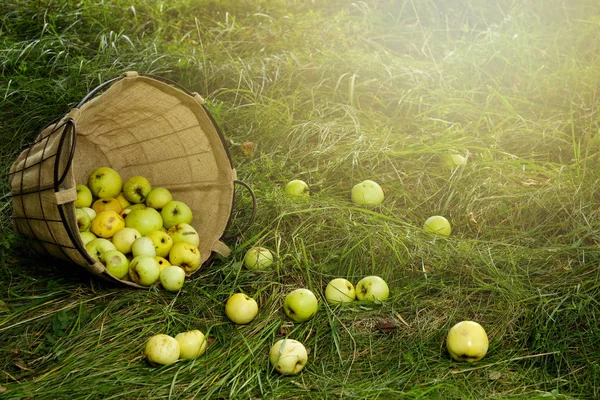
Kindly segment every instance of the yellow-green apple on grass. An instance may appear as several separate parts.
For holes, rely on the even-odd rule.
[[[257,246],[249,249],[245,254],[244,258],[243,263],[248,269],[253,270],[261,270],[265,269],[269,267],[273,264],[273,256],[270,250],[266,248]]]
[[[85,207],[90,207],[93,201],[93,196],[90,190],[86,185],[82,184],[76,184],[76,191],[77,197],[74,202],[74,206],[78,208]]]
[[[309,187],[307,183],[303,181],[298,179],[294,179],[285,185],[284,191],[287,195],[300,197],[301,196],[309,196]]]
[[[145,202],[147,206],[160,210],[167,204],[173,200],[172,193],[166,188],[162,187],[158,187],[152,189],[148,194]]]
[[[97,213],[107,210],[113,210],[119,213],[123,210],[120,202],[115,198],[104,198],[102,199],[98,199],[93,202],[91,208]]]
[[[163,225],[163,221],[160,213],[155,209],[141,205],[144,208],[140,209],[138,208],[134,209],[127,214],[125,218],[125,226],[130,227],[135,229],[143,236],[152,231],[157,230],[161,230]]]
[[[128,274],[129,268],[129,261],[125,255],[121,252],[117,250],[108,250],[101,254],[100,258],[106,269],[111,275],[118,279],[122,279]]]
[[[201,259],[201,255],[200,250],[196,247],[188,243],[184,242],[174,243],[169,253],[169,260],[172,265],[177,265],[183,268],[186,272],[188,274],[196,270],[200,267]]]
[[[335,278],[330,281],[326,287],[325,292],[326,301],[332,305],[338,305],[336,304],[351,302],[355,300],[356,296],[354,285],[351,282],[344,278]]]
[[[184,223],[191,224],[193,217],[193,213],[188,205],[181,201],[173,200],[162,207],[160,214],[162,218],[164,227],[168,229],[180,223]]]
[[[88,242],[85,246],[88,253],[91,257],[97,261],[101,262],[101,257],[103,253],[109,250],[116,250],[114,244],[110,241],[104,238],[96,238]]]
[[[123,194],[128,201],[135,204],[141,203],[145,203],[146,198],[152,189],[151,185],[147,178],[137,175],[139,176],[133,176],[127,179],[123,185],[122,192],[123,190]]]
[[[163,288],[168,291],[173,292],[178,292],[182,288],[185,281],[186,274],[184,270],[180,267],[175,265],[170,265],[160,271],[159,280]]]
[[[305,347],[301,342],[288,338],[280,340],[270,347],[269,359],[273,368],[283,375],[295,375],[302,371],[308,360],[308,354]]]
[[[132,257],[145,256],[156,257],[156,250],[153,240],[147,237],[143,236],[138,238],[132,243],[131,248]]]
[[[89,230],[91,225],[91,219],[88,213],[84,210],[80,208],[76,208],[75,210],[75,214],[77,225],[79,232],[84,232]]]
[[[451,357],[458,361],[463,361],[472,362],[481,360],[487,353],[489,343],[486,331],[479,323],[467,320],[459,322],[450,328],[446,340],[447,349]]]
[[[450,236],[451,232],[451,226],[448,220],[442,216],[436,215],[430,217],[426,220],[424,224],[423,229],[427,232],[446,237]]]
[[[365,180],[362,182],[357,184],[352,188],[351,193],[351,198],[352,202],[359,205],[374,206],[378,206],[383,202],[384,198],[384,192],[379,184],[371,180]]]
[[[129,271],[129,275],[132,281],[142,286],[150,286],[158,281],[160,274],[160,269],[157,260],[152,256],[139,256],[133,258],[130,263]]]
[[[447,152],[449,153],[445,153],[442,157],[447,166],[452,167],[459,166],[463,166],[467,164],[467,158],[457,153],[453,152]]]
[[[180,359],[193,359],[203,354],[206,350],[207,342],[205,335],[199,330],[195,329],[177,334],[174,338],[179,342],[180,348]]]
[[[125,254],[131,253],[132,245],[134,241],[142,236],[136,229],[127,227],[125,227],[120,230],[116,232],[113,236],[111,240],[114,245],[115,245],[116,249]]]
[[[96,236],[107,239],[112,237],[115,233],[125,227],[125,222],[121,216],[115,211],[111,210],[106,210],[98,213],[94,219],[92,220],[90,229]]]
[[[368,276],[361,279],[357,284],[355,289],[356,291],[356,296],[358,300],[379,301],[384,301],[388,299],[389,295],[389,288],[386,282],[381,277],[377,276]]]
[[[99,167],[92,172],[89,177],[87,186],[95,197],[100,198],[114,198],[118,196],[122,189],[123,183],[120,174],[115,170],[109,167]]]
[[[286,315],[295,322],[303,322],[309,320],[316,314],[318,307],[318,302],[316,297],[313,292],[308,289],[302,288],[294,290],[286,295],[284,299],[283,308]]]
[[[160,230],[156,230],[150,232],[145,235],[145,237],[150,238],[154,244],[156,251],[156,255],[162,257],[167,257],[171,248],[173,244],[173,241],[171,237],[167,232]]]
[[[237,293],[230,296],[227,301],[225,307],[225,312],[228,318],[233,322],[237,324],[246,324],[252,321],[256,316],[258,312],[258,306],[256,301],[252,298],[242,293]]]
[[[200,243],[199,235],[195,228],[189,224],[185,223],[180,223],[176,225],[169,228],[167,232],[172,239],[173,243],[186,242],[194,246],[199,247]]]
[[[170,365],[179,360],[180,356],[180,345],[178,341],[171,336],[164,334],[153,335],[147,342],[145,349],[145,355],[149,364],[153,366]]]

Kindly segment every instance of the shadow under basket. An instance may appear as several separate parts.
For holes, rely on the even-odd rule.
[[[11,167],[9,178],[12,197],[14,228],[29,239],[36,253],[73,262],[99,277],[134,287],[142,287],[130,281],[117,279],[110,275],[103,264],[92,258],[87,252],[79,234],[75,215],[76,183],[86,184],[92,171],[101,166],[108,166],[118,171],[124,182],[131,176],[141,175],[147,178],[154,187],[164,187],[170,190],[174,199],[186,203],[193,212],[192,226],[197,230],[200,238],[201,267],[215,254],[226,257],[231,253],[223,237],[231,222],[236,188],[241,185],[252,197],[252,211],[240,233],[252,223],[256,209],[256,200],[251,188],[238,180],[225,140],[206,107],[201,96],[191,92],[174,82],[160,77],[129,72],[102,84],[93,90],[62,118],[46,127],[29,147],[23,150]]]

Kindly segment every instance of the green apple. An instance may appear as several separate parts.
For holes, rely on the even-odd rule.
[[[261,270],[265,269],[269,267],[273,264],[273,256],[270,250],[263,247],[251,247],[245,254],[243,262],[245,266],[249,269],[254,270]]]
[[[352,202],[359,205],[374,206],[378,206],[383,202],[384,198],[384,193],[382,189],[379,184],[371,180],[366,180],[362,182],[357,184],[352,188],[351,193],[351,198]]]
[[[351,302],[355,300],[356,296],[355,289],[352,283],[346,279],[342,278],[335,278],[329,282],[325,290],[325,296],[328,303],[332,305],[336,305],[342,303]]]
[[[118,196],[122,189],[123,184],[121,177],[117,171],[109,167],[101,167],[94,170],[90,175],[88,179],[88,187],[93,195],[98,198],[114,198]]]
[[[135,229],[143,236],[152,231],[161,229],[163,225],[163,221],[160,213],[156,210],[152,208],[147,207],[142,209],[135,209],[128,213],[125,218],[125,226],[130,227]]]
[[[120,230],[116,232],[113,236],[111,240],[115,246],[117,250],[125,254],[131,253],[131,248],[134,241],[142,236],[135,228],[125,227]]]
[[[156,249],[154,243],[151,238],[143,236],[134,240],[131,246],[131,252],[134,257],[143,256],[147,256],[156,257]]]
[[[472,321],[461,321],[450,328],[446,340],[447,349],[451,357],[458,361],[463,361],[472,362],[481,360],[486,355],[489,344],[487,334],[485,330],[479,323]]]
[[[116,211],[110,210],[106,210],[98,213],[94,219],[92,220],[90,229],[96,236],[104,238],[110,238],[118,231],[125,227],[125,223],[123,219]]]
[[[467,158],[457,153],[453,152],[449,152],[445,154],[442,157],[447,166],[452,167],[459,166],[463,166],[467,164]]]
[[[199,235],[195,228],[189,224],[185,223],[180,223],[176,225],[169,228],[167,232],[172,239],[173,243],[182,242],[186,242],[197,247],[200,245],[200,240]]]
[[[152,189],[148,194],[145,202],[148,207],[154,208],[158,210],[162,209],[165,205],[172,201],[173,199],[171,192],[167,189],[163,187],[158,187]]]
[[[269,359],[273,368],[283,375],[295,375],[302,371],[308,360],[308,354],[305,347],[301,342],[288,338],[280,340],[270,347]]]
[[[380,301],[384,301],[388,299],[389,295],[389,288],[387,284],[383,279],[378,276],[368,276],[363,278],[357,283],[356,288],[356,296],[359,301],[365,300],[374,301],[376,300]]]
[[[162,257],[167,257],[171,248],[173,244],[173,241],[171,237],[167,232],[160,230],[156,230],[148,233],[144,236],[151,239],[155,247],[156,251],[156,255]]]
[[[144,203],[140,203],[136,204],[131,204],[125,207],[125,209],[127,209],[131,211],[136,210],[142,210],[148,208]]]
[[[74,202],[74,206],[78,208],[87,207],[91,206],[93,200],[93,196],[91,191],[86,185],[82,184],[76,184],[76,191],[77,197]]]
[[[125,197],[123,192],[120,192],[116,199],[121,205],[122,208],[124,209],[129,206],[132,205]]]
[[[233,322],[237,324],[246,324],[252,321],[256,316],[258,312],[258,306],[256,301],[252,298],[242,293],[237,293],[230,296],[227,301],[225,307],[225,312],[228,318]]]
[[[423,225],[423,229],[427,232],[429,232],[437,235],[446,237],[450,236],[451,232],[451,226],[449,222],[446,218],[442,216],[436,215],[437,216],[432,216],[427,219]]]
[[[80,209],[84,211],[89,215],[90,219],[90,221],[94,219],[95,218],[97,214],[95,210],[90,207],[80,207]]]
[[[79,232],[89,231],[91,224],[91,219],[88,213],[84,210],[80,208],[76,208],[75,210],[75,214],[77,225]]]
[[[286,315],[295,322],[303,322],[309,320],[316,314],[318,307],[318,302],[316,297],[312,291],[304,288],[300,288],[294,290],[286,295],[284,299],[283,308]]]
[[[80,236],[84,246],[92,240],[96,239],[98,237],[91,232],[87,231],[84,232],[80,232]]]
[[[104,252],[110,250],[116,250],[114,244],[110,241],[104,238],[97,238],[93,239],[86,244],[86,250],[90,255],[94,259],[101,262],[101,257]]]
[[[175,265],[171,265],[162,270],[159,277],[162,287],[168,291],[175,292],[179,291],[183,286],[185,280],[186,274],[184,270],[180,267]]]
[[[164,334],[153,335],[147,342],[145,349],[145,355],[148,362],[151,366],[169,365],[173,364],[179,360],[180,354],[180,346],[178,341],[171,336]]]
[[[207,341],[205,335],[199,330],[195,329],[177,334],[174,338],[179,342],[180,348],[180,359],[193,359],[201,355],[205,352],[207,345]]]
[[[146,198],[152,189],[152,187],[148,179],[143,176],[132,176],[125,181],[122,188],[123,194],[128,201],[135,204],[145,203]]]
[[[157,260],[152,256],[146,256],[142,256],[134,257],[130,262],[129,271],[129,275],[132,281],[143,286],[151,286],[159,280],[160,274],[160,269]]]
[[[185,223],[189,224],[192,222],[193,216],[192,212],[189,206],[180,201],[174,200],[165,205],[161,210],[160,214],[162,217],[164,226],[168,229],[180,223]]]
[[[104,264],[107,271],[113,276],[118,279],[122,279],[128,274],[129,268],[129,261],[125,255],[121,252],[117,250],[109,250],[102,253],[101,258],[102,263]]]
[[[309,188],[307,183],[301,180],[295,179],[285,185],[284,191],[287,195],[300,197],[301,196],[309,196]]]
[[[188,274],[196,270],[200,267],[201,259],[201,254],[199,248],[185,242],[174,243],[169,252],[169,260],[172,265],[177,265],[183,268],[186,272]]]

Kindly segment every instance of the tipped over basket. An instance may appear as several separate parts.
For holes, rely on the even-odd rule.
[[[200,235],[201,266],[215,254],[229,256],[230,250],[223,240],[233,212],[236,183],[242,185],[251,194],[253,206],[252,215],[246,224],[251,224],[256,208],[256,200],[249,186],[237,180],[234,166],[223,136],[206,107],[201,96],[191,92],[174,82],[159,77],[128,72],[102,84],[93,90],[64,116],[44,129],[30,146],[23,150],[11,167],[9,176],[13,207],[13,222],[16,230],[31,240],[32,245],[36,253],[70,261],[105,279],[116,280],[133,287],[141,287],[131,281],[114,279],[103,265],[88,254],[80,237],[75,214],[76,183],[86,183],[91,172],[101,166],[111,167],[120,173],[124,181],[131,176],[143,175],[156,187],[164,187],[170,190],[174,198],[188,204],[193,213],[192,225]]]

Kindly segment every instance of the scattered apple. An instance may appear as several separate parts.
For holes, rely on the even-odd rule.
[[[89,241],[86,245],[86,250],[90,255],[94,259],[101,262],[101,257],[104,252],[110,250],[116,250],[114,244],[110,241],[104,238],[97,238]]]
[[[427,232],[446,237],[450,236],[451,232],[451,226],[449,222],[446,218],[442,216],[436,215],[437,216],[432,216],[427,219],[424,224],[423,229]]]
[[[207,342],[205,335],[201,331],[196,329],[180,333],[175,336],[175,339],[179,342],[180,348],[180,359],[193,359],[203,354],[206,350]]]
[[[76,208],[75,210],[75,214],[77,225],[79,232],[89,231],[91,224],[91,219],[88,213],[84,210],[80,208]]]
[[[251,247],[246,253],[244,257],[243,263],[248,269],[255,270],[261,270],[265,269],[269,267],[273,264],[273,256],[270,250],[263,247]]]
[[[92,203],[93,199],[92,193],[86,185],[82,184],[76,184],[76,191],[77,197],[73,204],[77,208],[86,207],[90,207]]]
[[[152,208],[143,206],[146,208],[140,209],[134,209],[125,216],[125,226],[130,227],[135,229],[143,236],[152,231],[161,229],[163,225],[163,221],[160,213],[156,210]]]
[[[131,246],[131,252],[134,257],[142,256],[146,256],[155,257],[156,255],[156,249],[152,240],[153,239],[143,236],[134,240]]]
[[[168,229],[180,223],[185,223],[190,224],[193,218],[193,214],[189,206],[182,202],[181,201],[173,200],[162,207],[160,214],[162,218],[164,227]]]
[[[252,298],[242,293],[237,293],[230,296],[227,301],[225,307],[225,312],[228,318],[233,322],[237,324],[246,324],[252,321],[256,316],[258,312],[258,306],[256,301]]]
[[[357,184],[352,188],[351,193],[351,198],[352,202],[359,205],[374,206],[378,206],[383,202],[384,198],[384,193],[382,189],[379,184],[371,180],[366,180],[362,182]]]
[[[128,274],[129,268],[129,261],[125,255],[121,252],[117,250],[108,250],[103,253],[100,257],[102,262],[105,266],[106,270],[113,276],[118,279],[122,279]]]
[[[121,177],[117,171],[109,167],[101,167],[96,169],[90,174],[87,185],[93,195],[98,198],[114,198],[121,192],[123,183]]]
[[[172,265],[177,265],[183,268],[187,272],[185,273],[190,273],[196,270],[200,267],[201,257],[200,250],[196,247],[188,243],[184,242],[174,243],[169,252],[169,260]]]
[[[472,362],[481,360],[486,355],[489,344],[487,335],[485,330],[479,323],[472,321],[461,321],[453,326],[449,331],[446,340],[447,349],[451,357],[458,361],[463,361]]]
[[[164,334],[159,334],[151,337],[148,341],[145,348],[145,355],[149,364],[153,366],[166,365],[170,365],[178,361],[180,354],[180,345],[178,341],[171,336]]]
[[[185,242],[189,243],[194,246],[199,247],[200,243],[199,235],[195,228],[189,224],[185,223],[180,223],[168,229],[167,233],[171,236],[173,243],[181,242]]]
[[[453,152],[449,152],[445,154],[442,157],[447,166],[451,167],[458,166],[463,166],[467,164],[467,158],[457,153]]]
[[[171,237],[168,233],[161,230],[156,230],[148,233],[144,236],[151,239],[155,247],[157,256],[164,257],[168,256],[170,250],[173,244],[173,241]]]
[[[302,371],[308,360],[308,354],[303,344],[295,340],[285,338],[287,339],[281,339],[272,346],[269,353],[269,359],[273,368],[283,375],[295,375]]]
[[[295,179],[285,185],[284,191],[287,195],[299,197],[302,196],[309,196],[309,187],[307,183],[301,180]]]
[[[318,300],[312,291],[304,288],[300,288],[294,290],[286,295],[284,299],[283,308],[286,315],[295,322],[303,322],[309,320],[316,314],[318,307]]]
[[[111,240],[115,246],[117,250],[125,254],[131,253],[131,248],[134,241],[142,236],[135,228],[125,227],[120,230],[116,232],[113,236]]]
[[[160,276],[160,270],[157,260],[152,256],[139,256],[133,258],[130,263],[129,270],[129,275],[132,281],[143,286],[150,286],[157,282]]]
[[[152,189],[148,194],[145,202],[148,207],[154,208],[158,210],[162,209],[165,205],[174,200],[173,199],[171,192],[167,189],[163,187],[158,187]]]
[[[351,302],[355,300],[356,296],[355,289],[352,283],[346,279],[342,278],[335,278],[329,282],[325,290],[325,296],[328,303],[332,305],[336,305],[342,303]]]
[[[356,296],[359,301],[366,300],[373,301],[375,300],[380,301],[384,301],[388,299],[389,295],[389,288],[387,284],[383,279],[378,276],[368,276],[363,278],[357,283],[356,288]]]
[[[175,265],[171,265],[163,269],[160,273],[159,277],[162,287],[168,291],[175,292],[179,291],[183,286],[185,280],[186,274],[184,270],[180,267]],[[160,271],[160,264],[159,269]]]
[[[129,202],[136,204],[141,203],[145,203],[147,195],[149,194],[152,188],[150,183],[146,177],[140,176],[132,176],[126,180],[123,186],[122,190],[125,197]]]

